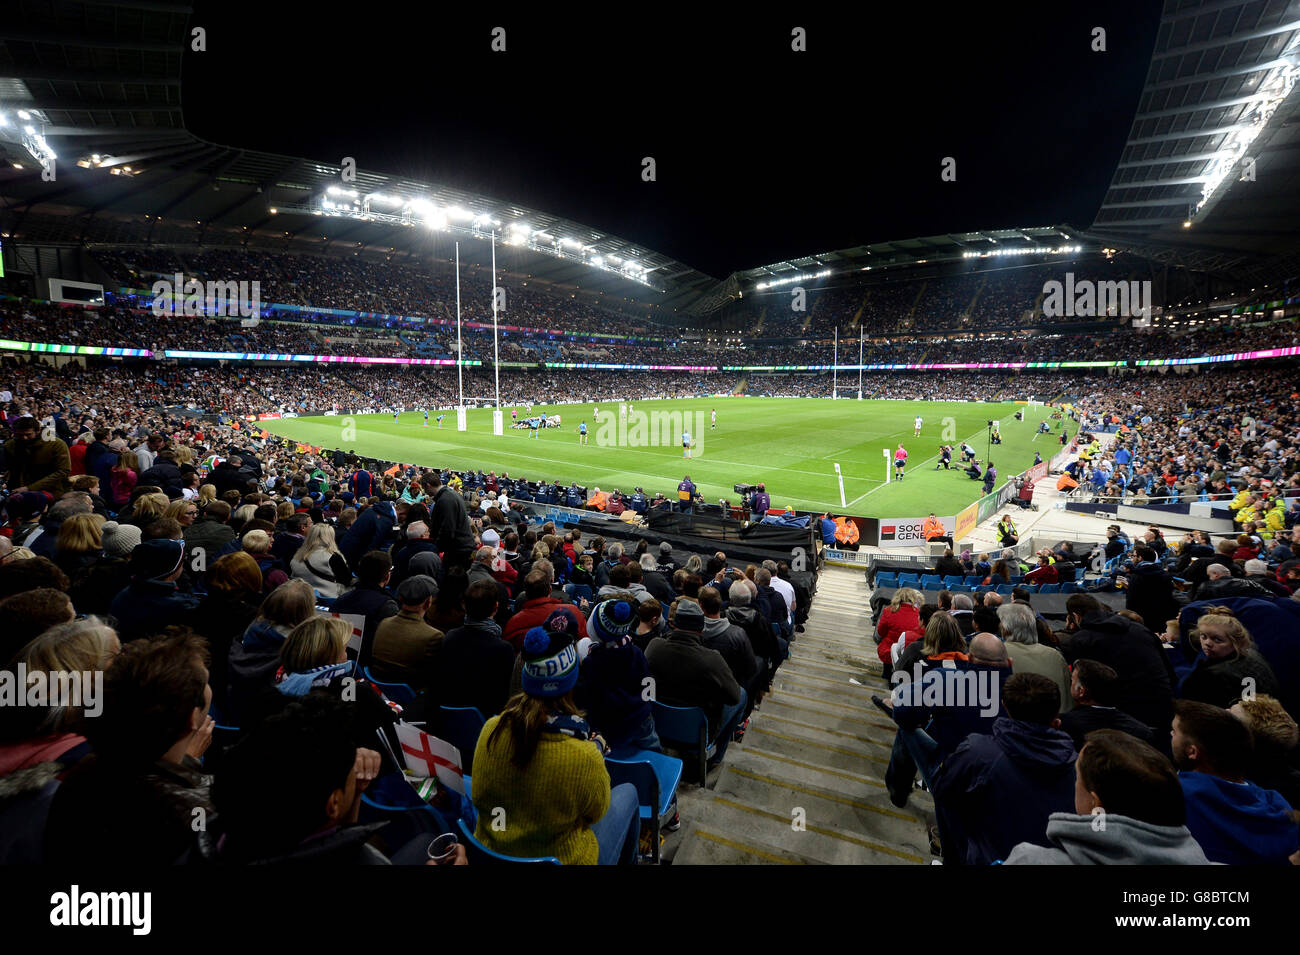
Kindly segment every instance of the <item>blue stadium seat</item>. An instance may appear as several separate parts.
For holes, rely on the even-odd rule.
[[[981,585],[974,589],[974,594],[983,594],[994,590],[993,585]]]
[[[364,667],[363,672],[365,678],[379,688],[384,695],[394,702],[404,707],[412,705],[418,697],[418,693],[410,685],[401,683],[387,683],[377,680],[372,674],[369,667]]]
[[[467,775],[472,774],[472,762],[477,743],[486,719],[476,707],[452,707],[443,705],[440,709],[437,736],[457,747],[460,753],[463,773]]]
[[[920,575],[915,573],[900,573],[898,577],[898,586],[916,588],[920,586]]]
[[[1043,594],[1058,594],[1062,592],[1062,585],[1059,583],[1050,583],[1042,586],[1039,592]]]
[[[652,701],[652,711],[657,733],[661,740],[676,749],[698,757],[699,778],[701,785],[707,778],[707,761],[714,754],[716,747],[708,737],[707,717],[700,707],[678,707],[666,705],[657,701]]]
[[[972,588],[980,586],[983,580],[983,577],[979,575],[967,575],[964,579],[965,585]]]
[[[1072,581],[1066,582],[1061,585],[1061,594],[1072,594],[1080,591],[1079,583]]]
[[[385,836],[390,845],[402,845],[421,834],[433,835],[453,831],[443,814],[422,800],[403,774],[391,773],[376,780],[361,796],[361,806],[358,812],[358,822],[388,821],[390,825],[385,831]]]
[[[660,842],[658,835],[664,821],[676,799],[676,791],[682,775],[683,764],[680,759],[651,751],[639,751],[628,755],[626,759],[606,758],[605,762],[612,786],[625,782],[632,783],[637,791],[640,817],[650,822],[653,862],[657,865],[660,861]]]
[[[920,581],[922,589],[942,589],[942,581],[940,576],[936,574],[927,574],[921,576]]]
[[[1000,595],[1011,595],[1015,585],[1007,584],[996,585],[996,593]]]
[[[875,582],[875,587],[879,588],[888,587],[892,588],[898,586],[898,575],[893,572],[881,572],[876,575]]]
[[[541,857],[515,858],[498,853],[488,848],[476,839],[473,833],[463,818],[458,820],[461,841],[465,844],[469,865],[561,865],[560,861],[554,857]]]
[[[963,586],[963,577],[950,575],[942,577],[942,583],[945,588],[950,590]]]

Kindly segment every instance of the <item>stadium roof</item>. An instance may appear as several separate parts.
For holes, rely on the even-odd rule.
[[[1156,260],[1206,270],[1252,276],[1265,282],[1300,272],[1300,88],[1300,0],[1167,0],[1138,110],[1108,192],[1089,232],[1095,237]]]
[[[114,221],[194,222],[194,240],[213,245],[243,243],[315,252],[385,251],[451,259],[458,238],[462,262],[483,266],[491,261],[490,233],[498,233],[497,260],[501,268],[569,289],[683,310],[717,280],[629,240],[520,205],[443,186],[356,169],[355,182],[342,181],[341,165],[217,145],[186,131],[181,106],[181,58],[189,36],[189,6],[157,0],[17,0],[0,29],[0,150],[6,160],[0,171],[0,191],[7,200],[6,223],[15,231],[29,214],[47,230],[23,238],[90,242],[114,234]],[[55,155],[55,181],[43,180],[41,158]],[[61,220],[60,234],[46,234],[49,223]],[[331,185],[350,194],[327,197]]]
[[[836,274],[933,263],[992,258],[1041,255],[1079,245],[1086,237],[1079,230],[1063,225],[975,231],[881,242],[787,260],[738,273],[737,277],[745,290],[785,283],[796,278],[811,277],[828,270]]]

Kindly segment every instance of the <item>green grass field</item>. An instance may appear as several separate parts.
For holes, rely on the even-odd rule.
[[[394,424],[391,414],[287,419],[264,422],[262,428],[318,447],[347,449],[384,460],[461,470],[473,468],[527,478],[630,491],[636,486],[672,497],[683,474],[689,474],[708,502],[724,497],[737,504],[734,483],[765,483],[775,506],[830,510],[866,516],[903,517],[935,512],[948,517],[979,497],[982,486],[959,471],[934,471],[940,444],[969,441],[982,461],[986,455],[986,420],[1000,420],[1003,444],[990,450],[1001,481],[1031,466],[1036,449],[1048,460],[1059,448],[1060,422],[1051,434],[1034,438],[1038,422],[1049,417],[1051,409],[1006,403],[867,401],[819,399],[725,398],[634,402],[635,417],[649,416],[650,427],[618,429],[618,404],[600,403],[602,425],[591,420],[592,404],[534,408],[562,415],[563,425],[532,439],[526,430],[511,430],[510,408],[504,408],[505,434],[493,436],[491,410],[469,410],[467,432],[457,432],[455,411],[449,411],[440,431],[433,416],[425,429],[422,412],[407,412]],[[884,448],[895,449],[901,441],[910,454],[906,480],[885,482]],[[684,460],[680,440],[683,421],[696,444],[689,461]],[[841,507],[834,463],[842,468],[846,505]],[[580,447],[577,427],[585,418],[590,442]],[[921,437],[913,437],[915,415],[924,417]],[[717,430],[710,429],[710,409],[718,410]],[[1013,420],[1020,407],[1027,413],[1023,422]],[[356,436],[342,434],[351,421]]]

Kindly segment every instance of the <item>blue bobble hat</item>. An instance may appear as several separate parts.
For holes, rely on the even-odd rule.
[[[636,622],[636,617],[629,603],[622,601],[606,600],[599,604],[591,617],[590,626],[594,636],[603,642],[610,643],[620,641],[629,634]]]
[[[572,691],[576,685],[579,673],[579,662],[577,645],[570,634],[563,632],[549,632],[540,627],[534,627],[526,633],[522,653],[522,689],[530,696],[549,699],[560,698]]]

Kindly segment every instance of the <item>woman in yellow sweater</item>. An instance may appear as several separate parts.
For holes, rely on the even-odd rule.
[[[474,758],[473,799],[479,817],[475,837],[494,852],[517,857],[555,856],[564,864],[634,864],[640,827],[636,789],[628,783],[612,788],[604,763],[605,743],[591,731],[572,699],[579,672],[578,649],[571,634],[534,627],[526,633],[522,655],[522,693],[513,698],[502,713],[488,720],[479,738]]]

